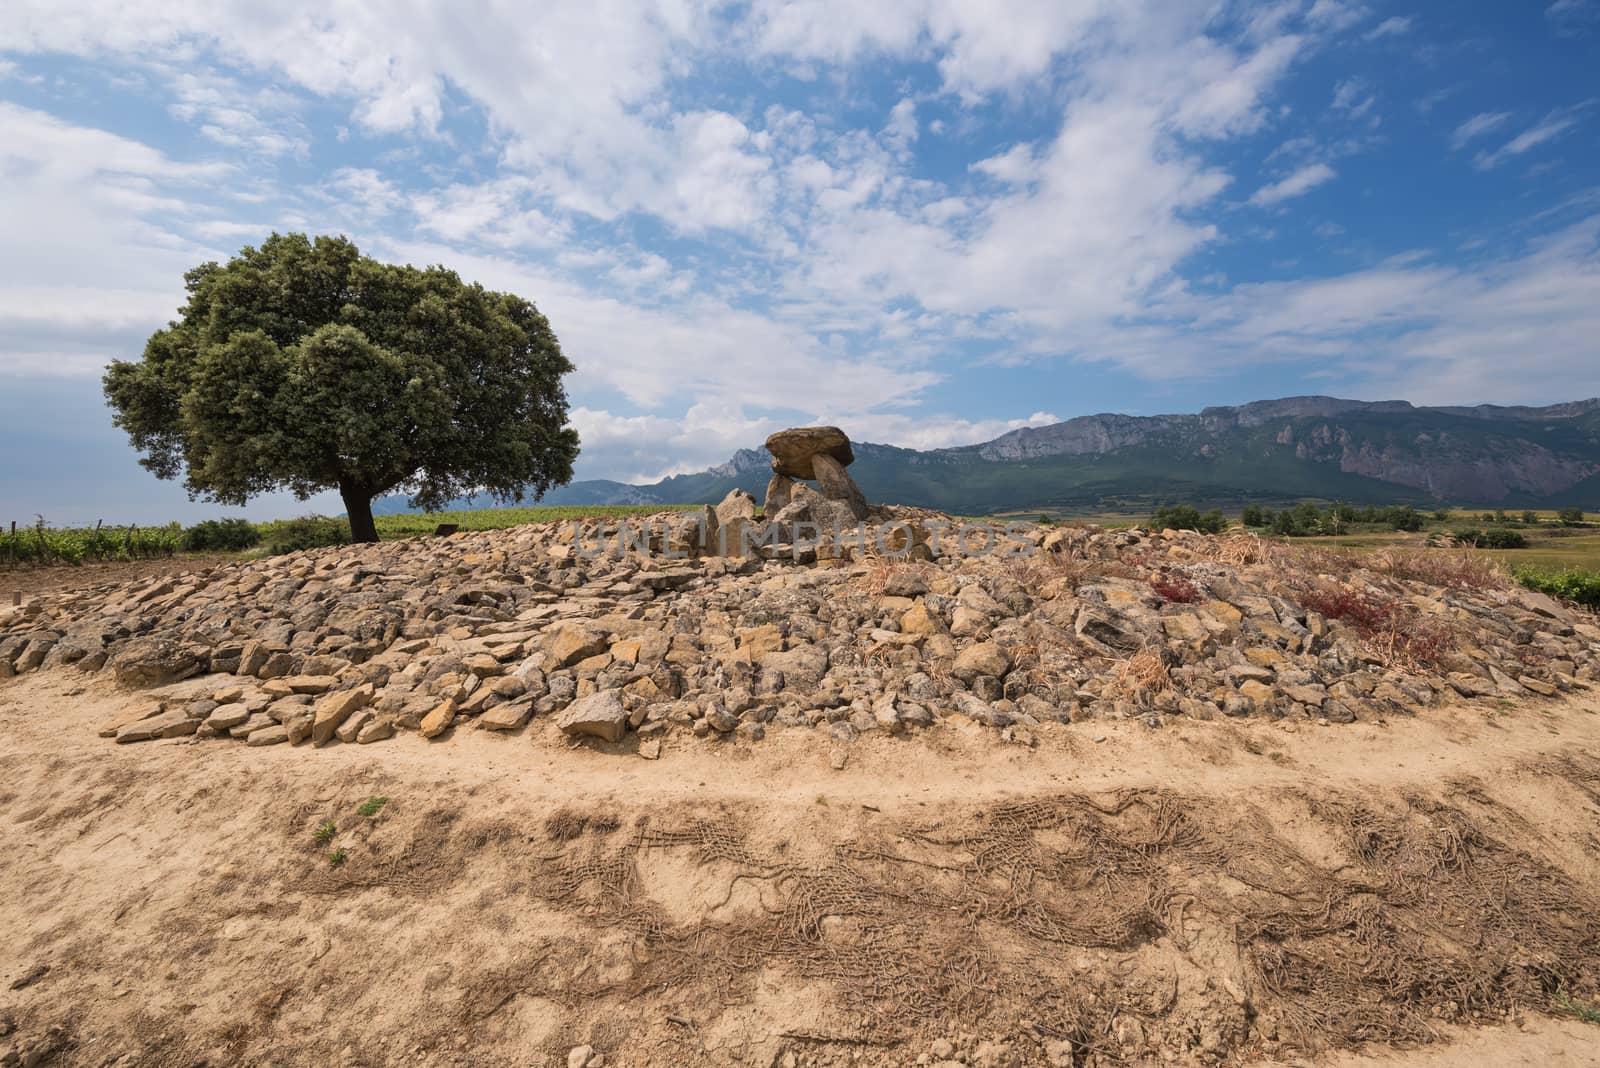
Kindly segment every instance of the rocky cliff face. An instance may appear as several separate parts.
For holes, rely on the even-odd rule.
[[[769,469],[770,455],[763,449],[739,449],[727,463],[710,468],[708,473],[720,477],[729,478],[756,471],[765,471]]]
[[[1041,428],[1022,428],[975,448],[983,459],[994,461],[1012,461],[1063,455],[1094,455],[1147,444],[1162,436],[1188,428],[1199,419],[1195,416],[1163,416],[1140,417],[1112,414],[1101,414],[1077,418]]]
[[[1367,402],[1312,396],[1254,402],[1243,406],[1207,408],[1198,414],[1139,417],[1109,414],[1082,417],[1045,427],[1019,429],[971,450],[988,461],[1007,462],[1058,456],[1097,456],[1132,448],[1165,449],[1176,457],[1215,457],[1232,449],[1266,458],[1280,448],[1303,462],[1330,465],[1345,473],[1423,490],[1442,499],[1493,501],[1517,494],[1545,496],[1560,492],[1600,472],[1600,442],[1567,434],[1555,448],[1540,440],[1554,426],[1574,424],[1600,411],[1600,399],[1536,408],[1491,406],[1422,409],[1403,401]]]

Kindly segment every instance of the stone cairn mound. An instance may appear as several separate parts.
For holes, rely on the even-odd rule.
[[[737,490],[716,508],[628,519],[649,543],[592,554],[602,524],[543,523],[498,531],[318,550],[204,568],[187,575],[95,587],[0,610],[0,680],[43,669],[100,672],[147,696],[101,733],[120,742],[184,736],[239,740],[248,745],[370,743],[411,732],[432,739],[469,727],[505,733],[548,720],[567,733],[626,743],[653,758],[668,734],[757,740],[775,728],[806,730],[839,745],[867,732],[901,735],[938,724],[993,728],[1003,740],[1032,745],[1039,731],[1103,718],[1136,718],[1156,728],[1174,716],[1291,718],[1330,724],[1409,713],[1443,700],[1476,700],[1498,710],[1589,686],[1600,673],[1600,632],[1593,617],[1511,584],[1474,557],[1441,549],[1356,557],[1276,546],[1253,537],[1013,524],[985,555],[962,553],[936,513],[868,506],[844,470],[852,458],[848,439],[835,428],[804,428],[772,436],[773,474],[763,509]],[[830,541],[797,551],[794,524],[838,516],[863,522],[893,550]],[[715,533],[746,527],[767,539],[754,549]]]

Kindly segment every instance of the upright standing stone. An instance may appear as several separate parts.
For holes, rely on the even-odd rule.
[[[845,503],[854,519],[865,519],[868,514],[868,505],[863,493],[840,464],[831,455],[819,454],[811,458],[821,494],[826,499]]]
[[[714,510],[719,529],[734,519],[750,520],[754,518],[757,509],[754,497],[743,490],[733,489]]]
[[[769,481],[766,491],[763,512],[767,519],[771,520],[791,502],[797,482],[785,475],[775,473]]]

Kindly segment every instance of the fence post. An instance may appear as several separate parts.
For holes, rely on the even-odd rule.
[[[10,540],[8,544],[8,549],[11,563],[15,565],[17,545],[16,542],[17,537],[16,532],[16,521],[12,520],[10,524]]]

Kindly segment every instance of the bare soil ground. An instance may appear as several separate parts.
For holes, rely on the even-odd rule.
[[[0,605],[10,605],[14,594],[21,593],[25,599],[112,583],[131,583],[154,577],[182,574],[239,558],[229,554],[186,554],[165,559],[93,561],[76,565],[56,564],[38,566],[0,564]]]
[[[671,737],[658,761],[639,759],[635,742],[570,744],[543,720],[510,737],[473,730],[376,746],[212,748],[194,738],[115,747],[95,730],[137,698],[65,671],[0,682],[0,828],[0,1033],[0,1043],[68,1065],[389,1064],[566,1065],[572,1048],[590,1045],[606,1065],[1216,1064],[1600,1064],[1600,1028],[1557,1011],[1555,987],[1592,1004],[1600,946],[1600,718],[1594,693],[1563,704],[1437,709],[1420,718],[1332,727],[1258,721],[1195,723],[1153,731],[1136,721],[1043,726],[1037,750],[999,744],[991,731],[944,726],[909,739],[868,736],[850,748],[845,766],[804,731],[777,732],[758,746]]]

